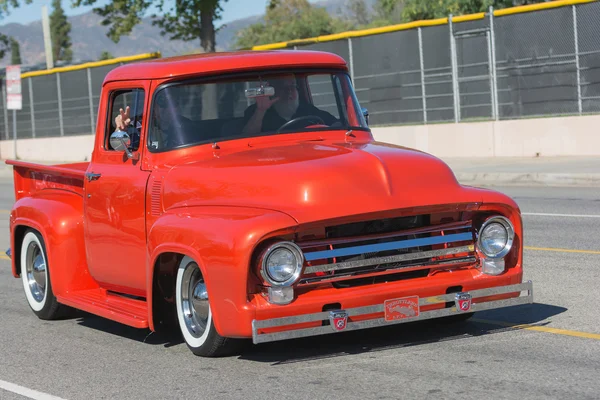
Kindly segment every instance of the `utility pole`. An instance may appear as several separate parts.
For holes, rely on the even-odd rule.
[[[42,19],[44,42],[45,46],[45,50],[47,69],[52,69],[54,66],[54,61],[52,49],[50,28],[48,12],[47,6],[42,6]]]

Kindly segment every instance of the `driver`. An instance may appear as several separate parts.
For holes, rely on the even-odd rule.
[[[270,81],[275,90],[275,96],[272,97],[262,96],[256,98],[256,103],[246,109],[244,116],[244,124],[243,133],[251,135],[267,131],[275,131],[287,122],[296,118],[304,116],[316,116],[322,119],[325,124],[330,125],[338,120],[329,113],[321,110],[311,104],[304,102],[300,103],[297,84],[294,75],[286,75]]]

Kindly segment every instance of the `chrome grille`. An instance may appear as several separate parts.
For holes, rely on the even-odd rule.
[[[326,282],[335,282],[370,277],[376,277],[402,272],[421,271],[427,274],[430,270],[462,267],[472,265],[476,260],[472,225],[470,221],[463,221],[413,228],[400,231],[354,237],[328,239],[299,243],[307,263],[304,273],[298,285],[305,285]],[[413,274],[408,277],[422,276]]]

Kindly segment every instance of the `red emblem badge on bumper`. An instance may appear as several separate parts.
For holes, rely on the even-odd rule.
[[[456,307],[458,312],[466,312],[470,311],[472,303],[472,298],[471,294],[467,293],[457,293],[455,296],[455,301]]]
[[[333,330],[338,331],[342,331],[346,329],[347,325],[347,320],[348,314],[344,311],[330,311],[329,316],[329,320]]]
[[[387,300],[384,303],[385,321],[391,321],[401,319],[414,317],[419,316],[419,296],[411,296],[403,298]]]

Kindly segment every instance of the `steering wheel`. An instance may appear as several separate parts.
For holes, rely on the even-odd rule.
[[[326,125],[326,123],[320,117],[313,115],[307,115],[309,116],[304,116],[295,118],[285,123],[278,129],[276,133],[278,133],[289,126],[300,121],[305,120],[317,121],[317,123],[322,123],[320,124]]]

